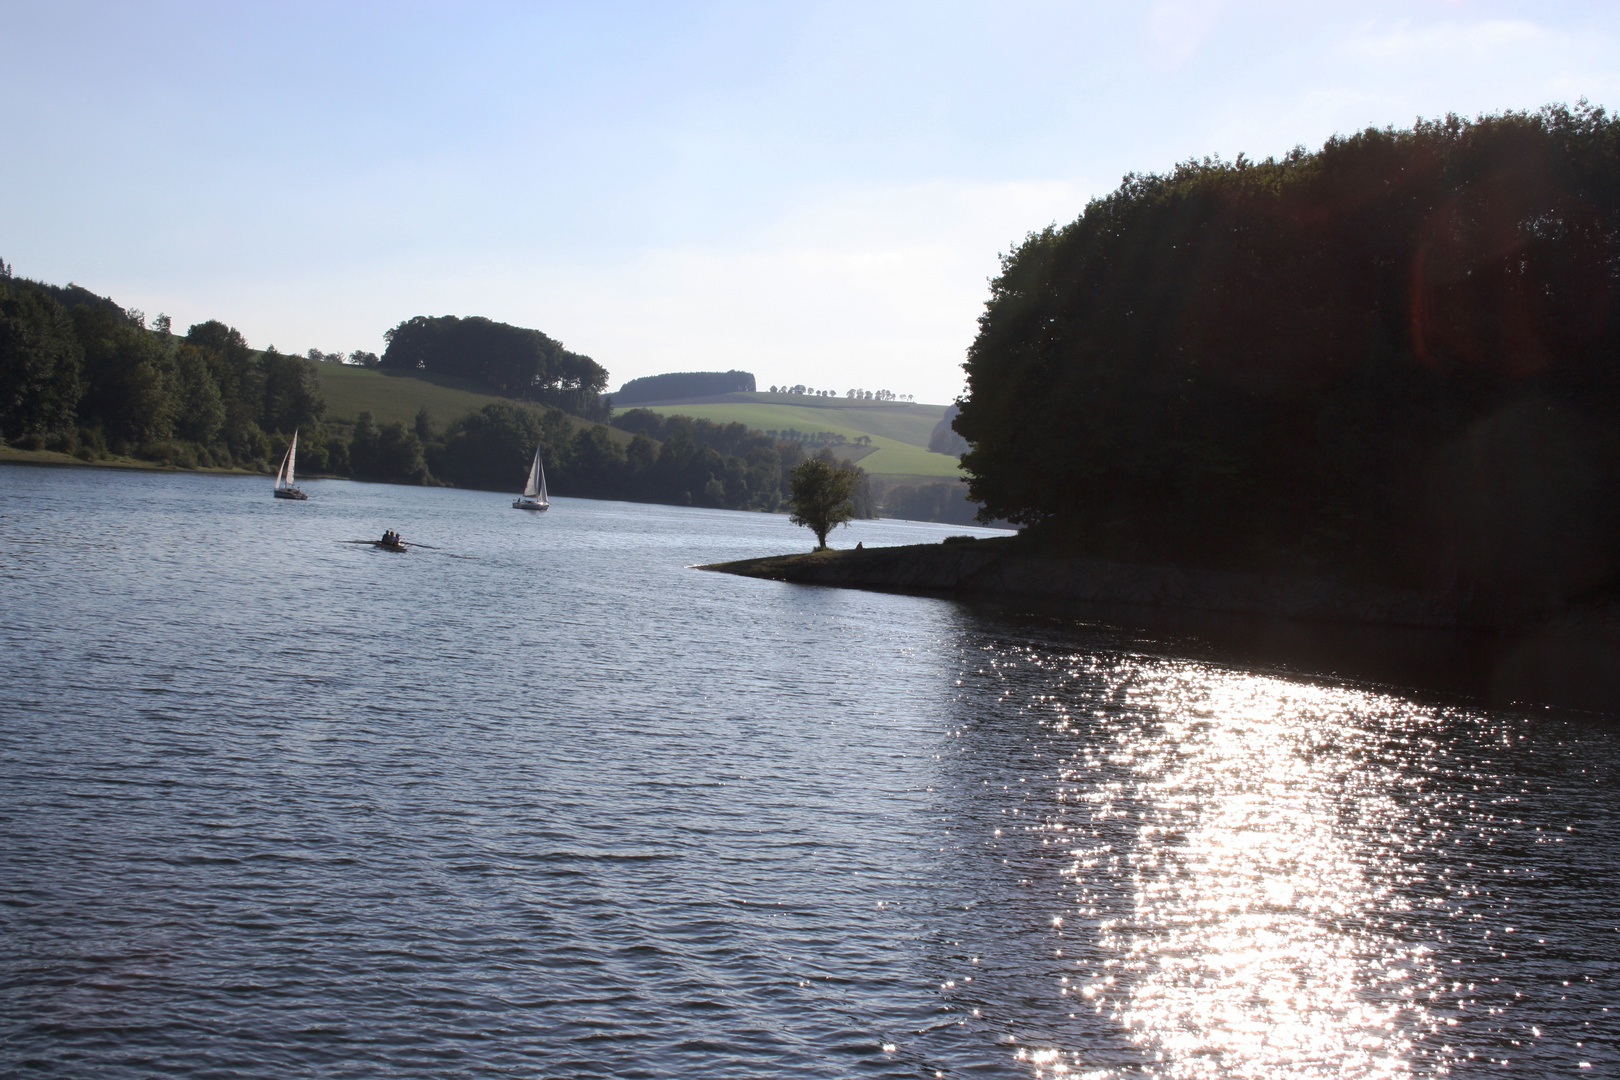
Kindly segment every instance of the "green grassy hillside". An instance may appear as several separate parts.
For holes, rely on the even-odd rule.
[[[927,445],[932,430],[947,410],[945,406],[890,402],[858,403],[844,399],[818,399],[786,395],[735,393],[716,398],[672,404],[637,406],[665,415],[685,415],[721,423],[739,422],[762,431],[796,429],[807,433],[834,432],[852,440],[862,435],[869,436],[877,449],[859,460],[860,466],[877,479],[919,481],[962,478],[956,457],[929,452]]]
[[[472,389],[470,384],[453,377],[379,370],[337,363],[314,363],[327,405],[327,418],[352,423],[362,411],[369,411],[379,425],[395,421],[411,424],[420,409],[426,407],[438,428],[490,404],[522,404],[509,399]],[[627,444],[633,436],[609,427],[610,436],[617,442]],[[576,427],[588,425],[589,421],[573,418]]]
[[[334,363],[314,363],[327,405],[327,416],[332,419],[353,422],[361,411],[370,411],[378,424],[396,421],[411,423],[420,409],[426,407],[437,423],[442,424],[493,403],[507,402],[507,399],[474,390],[454,379],[419,375]]]

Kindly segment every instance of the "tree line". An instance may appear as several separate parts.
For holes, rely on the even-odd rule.
[[[912,395],[901,395],[888,390],[871,391],[857,388],[851,388],[844,391],[844,398],[851,400],[884,401],[896,401],[911,402],[915,400]],[[824,398],[837,398],[840,394],[835,390],[824,389],[820,390],[800,384],[788,385],[770,385],[768,393],[795,396],[810,396]]]
[[[764,434],[772,438],[815,446],[834,445],[840,446],[851,445],[862,447],[870,445],[872,441],[869,435],[860,435],[851,441],[844,433],[826,431],[814,432],[803,432],[793,428],[779,430],[775,429],[765,429]]]
[[[160,316],[157,328],[147,328],[144,315],[74,286],[60,288],[6,275],[0,276],[0,438],[22,447],[58,449],[87,459],[112,453],[195,467],[262,466],[275,448],[271,437],[303,427],[317,433],[314,461],[324,456],[318,431],[325,408],[313,370],[301,357],[251,350],[237,330],[214,320],[191,326],[183,339],[169,333],[167,317]]]
[[[974,523],[979,507],[967,500],[968,488],[964,482],[952,480],[927,482],[914,484],[894,484],[886,486],[877,492],[883,516],[918,521],[930,521],[966,525]],[[1006,522],[992,521],[993,526],[1004,527]]]
[[[548,404],[578,416],[605,422],[611,412],[611,403],[600,396],[608,381],[608,372],[588,356],[571,352],[539,330],[514,326],[482,317],[418,316],[404,321],[384,334],[388,345],[380,359],[381,368],[452,376],[467,380],[497,395]]]
[[[734,392],[754,392],[756,388],[755,378],[750,372],[731,370],[724,372],[703,372],[669,373],[632,379],[623,384],[613,399],[621,406],[640,403],[722,395]]]
[[[954,427],[972,446],[962,459],[982,515],[1028,524],[1050,541],[1095,554],[1242,568],[1293,569],[1392,583],[1473,588],[1509,604],[1542,604],[1615,585],[1620,547],[1620,121],[1584,103],[1538,111],[1416,123],[1410,130],[1371,129],[1267,161],[1188,161],[1165,175],[1132,175],[1070,224],[1033,233],[1002,262],[965,365],[969,386]]]
[[[928,447],[930,451],[959,457],[969,449],[967,442],[955,430],[953,424],[959,412],[959,406],[953,403],[931,431]]]
[[[631,409],[616,418],[613,425],[635,436],[624,453],[632,475],[639,475],[666,494],[657,500],[686,502],[689,493],[693,504],[726,506],[730,508],[778,510],[789,495],[789,473],[804,460],[838,461],[826,447],[812,454],[799,442],[747,427],[740,423],[720,423],[678,415],[666,417],[647,409]],[[858,518],[877,517],[869,480],[864,471],[859,469],[852,497]],[[654,440],[661,444],[656,458],[647,468],[647,452]]]
[[[647,410],[632,410],[615,421],[615,426],[634,435],[626,445],[601,424],[580,425],[556,410],[499,402],[456,420],[440,430],[426,410],[420,411],[413,426],[397,423],[379,427],[367,413],[356,424],[350,451],[352,475],[360,479],[407,483],[443,483],[465,488],[508,491],[520,484],[537,445],[542,451],[550,490],[554,494],[742,510],[779,510],[788,496],[790,471],[809,457],[797,443],[774,440],[739,423],[723,424],[682,416],[663,417]],[[867,474],[857,468],[853,500],[858,517],[876,517]],[[815,460],[837,461],[825,450]]]
[[[536,446],[542,447],[553,493],[733,509],[778,510],[789,494],[789,472],[808,458],[834,461],[827,450],[812,456],[798,442],[771,437],[744,426],[631,409],[615,423],[633,436],[626,444],[601,423],[584,423],[555,406],[514,401],[495,404],[439,427],[425,409],[410,423],[380,423],[367,411],[352,423],[328,418],[313,361],[274,349],[252,350],[240,332],[215,319],[191,326],[183,337],[171,334],[165,317],[149,328],[143,315],[75,286],[60,288],[13,277],[0,268],[0,441],[28,449],[53,449],[91,460],[120,455],[189,468],[241,468],[268,472],[298,431],[302,471],[371,481],[448,485],[506,491],[520,484]],[[858,516],[875,517],[869,482],[857,468],[852,496]],[[589,391],[590,381],[575,381],[574,390]]]

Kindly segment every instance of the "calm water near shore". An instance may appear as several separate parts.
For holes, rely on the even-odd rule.
[[[1296,1077],[1620,1075],[1620,742],[1601,719],[1474,709],[1220,665],[1174,641],[924,598],[803,587],[694,571],[691,565],[809,548],[812,538],[781,516],[559,499],[548,515],[526,516],[500,494],[317,482],[308,503],[273,502],[266,479],[0,466],[0,1074],[54,1077],[845,1077]],[[880,521],[835,533],[836,545],[934,542],[963,528]],[[343,543],[388,529],[435,548],[401,556]]]

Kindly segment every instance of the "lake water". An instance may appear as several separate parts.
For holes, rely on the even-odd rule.
[[[54,1077],[1295,1077],[1620,1075],[1620,828],[1616,735],[1598,718],[1485,711],[1222,666],[1172,641],[932,599],[804,587],[695,571],[692,564],[809,548],[811,536],[777,516],[564,499],[531,517],[498,494],[317,482],[308,503],[273,502],[266,479],[10,467],[0,468],[0,1074]],[[836,545],[933,541],[962,528],[882,521],[837,532]],[[341,543],[392,529],[437,549],[398,555]]]

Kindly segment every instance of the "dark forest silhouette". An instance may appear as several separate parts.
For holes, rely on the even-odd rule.
[[[721,395],[734,392],[756,392],[755,378],[751,373],[738,370],[730,370],[725,372],[703,372],[669,373],[632,379],[622,385],[613,400],[620,406],[635,404]]]
[[[608,382],[608,372],[588,356],[571,352],[539,330],[519,327],[476,316],[467,318],[415,316],[386,332],[387,347],[380,360],[381,368],[407,371],[416,370],[465,379],[498,395],[548,404],[591,420],[606,421],[611,407],[600,396]]]
[[[1478,590],[1505,604],[1541,606],[1613,586],[1620,545],[1620,122],[1583,103],[1577,107],[1420,123],[1410,130],[1369,130],[1273,161],[1189,161],[1167,175],[1133,175],[1071,224],[1034,233],[1004,261],[965,366],[970,387],[954,427],[973,444],[964,460],[981,513],[1035,526],[1032,534],[1079,553],[1230,568],[1325,572],[1357,580]]]

